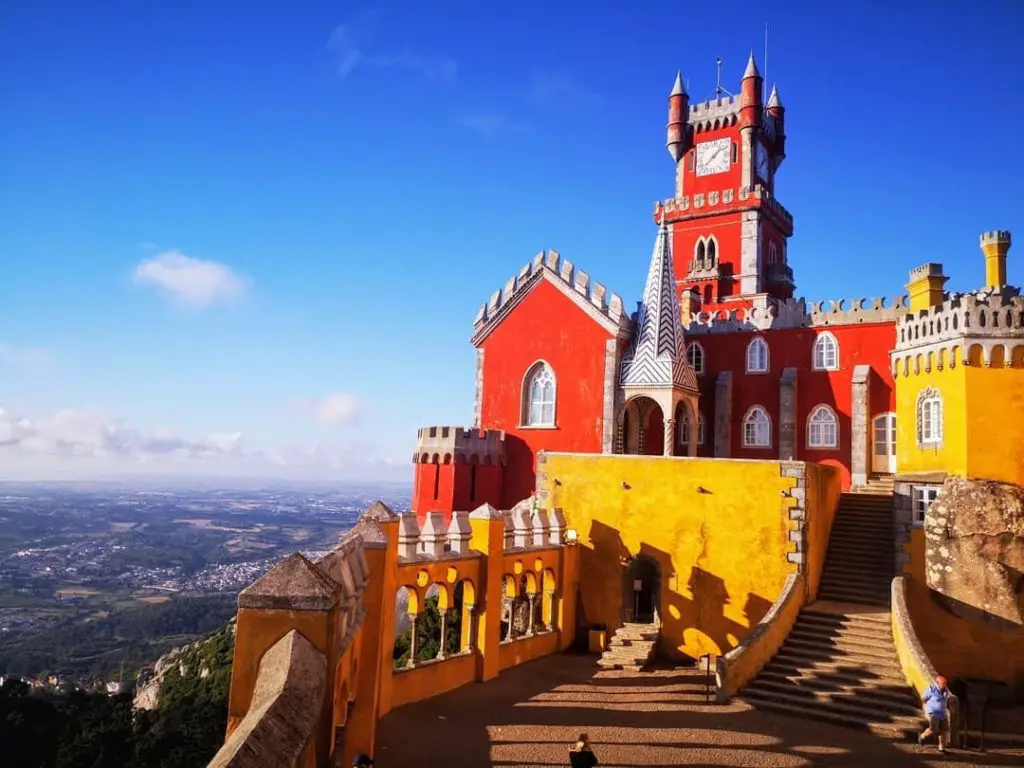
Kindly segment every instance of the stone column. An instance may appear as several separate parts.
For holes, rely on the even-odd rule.
[[[673,418],[667,418],[664,423],[664,437],[663,456],[674,456],[676,420]]]
[[[687,454],[692,457],[697,456],[698,442],[698,438],[700,426],[700,413],[697,407],[697,399],[692,399],[686,404],[689,409],[691,422],[688,444],[686,448]]]
[[[411,669],[415,666],[417,650],[417,632],[416,630],[417,614],[409,614],[410,624],[410,646],[409,657],[406,666],[407,669]]]
[[[859,365],[854,368],[852,384],[850,440],[851,450],[851,487],[866,485],[870,471],[871,431],[870,416],[870,383],[871,373],[869,365]]]
[[[714,448],[714,456],[720,458],[727,458],[731,456],[732,403],[732,374],[729,370],[719,373],[716,379],[715,392]]]
[[[472,604],[466,604],[464,614],[464,620],[466,625],[462,630],[461,651],[468,653],[474,651],[474,632],[475,606]]]
[[[618,367],[618,340],[614,338],[606,341],[605,359],[604,363],[602,425],[602,453],[608,454],[613,452],[618,431],[618,426],[615,422],[616,386]]]
[[[797,415],[798,411],[797,394],[797,368],[785,368],[782,373],[780,381],[779,441],[779,459],[785,461],[791,461],[796,458],[797,450]]]
[[[445,647],[446,643],[446,627],[448,610],[440,611],[440,639],[439,648],[435,658],[442,661],[446,656],[446,651]]]
[[[526,631],[526,636],[534,636],[534,631],[535,613],[536,595],[531,593],[528,597],[529,612]]]

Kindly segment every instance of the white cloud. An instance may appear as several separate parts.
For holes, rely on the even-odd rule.
[[[337,426],[357,423],[361,415],[362,405],[357,397],[349,393],[335,392],[316,399],[302,398],[296,399],[291,402],[292,407],[311,416],[320,424],[326,426]]]
[[[382,52],[371,47],[377,20],[380,16],[379,10],[371,10],[359,14],[347,23],[339,24],[332,32],[328,41],[328,49],[336,56],[338,73],[343,79],[359,68],[398,69],[414,72],[426,79],[444,83],[455,81],[458,71],[457,61],[446,55],[424,55],[408,50]]]
[[[293,445],[269,451],[254,448],[242,433],[217,433],[194,439],[182,437],[167,429],[141,431],[123,420],[96,410],[62,410],[34,421],[0,408],[0,477],[7,479],[40,479],[116,477],[156,474],[199,476],[350,480],[410,480],[411,472],[406,462],[381,458],[377,447],[361,442],[320,441],[309,445]],[[342,400],[334,400],[326,411],[334,419],[345,413]]]
[[[465,127],[487,136],[509,133],[527,133],[532,129],[528,124],[510,119],[500,114],[474,113],[461,118],[457,121]]]
[[[599,106],[603,101],[600,95],[581,84],[567,74],[558,72],[535,72],[532,79],[530,94],[534,101],[543,106],[552,107],[560,107],[570,109],[587,109]]]
[[[0,363],[23,366],[36,367],[47,366],[53,362],[52,354],[47,350],[40,348],[23,348],[2,342],[0,342]]]
[[[177,250],[169,250],[141,262],[133,271],[133,280],[138,284],[156,286],[184,304],[193,307],[205,307],[221,302],[230,302],[243,296],[246,290],[246,281],[227,266],[218,262],[192,258]]]

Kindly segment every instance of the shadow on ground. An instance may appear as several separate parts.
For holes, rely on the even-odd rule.
[[[470,684],[454,692],[395,710],[382,720],[378,734],[377,765],[383,768],[426,766],[453,768],[492,766],[566,766],[568,745],[583,730],[590,735],[602,766],[837,766],[844,765],[911,766],[1022,765],[1024,750],[977,753],[957,751],[944,756],[912,744],[898,744],[869,733],[755,710],[740,701],[725,705],[706,703],[706,673],[690,667],[661,668],[642,673],[598,671],[594,656],[563,653],[506,671],[500,678],[485,684]]]

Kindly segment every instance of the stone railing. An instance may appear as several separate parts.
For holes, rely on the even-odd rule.
[[[741,208],[759,207],[768,211],[778,219],[790,235],[792,231],[793,219],[791,213],[771,195],[769,190],[763,185],[759,183],[752,187],[729,188],[691,195],[683,195],[655,203],[655,220],[660,222],[663,213],[667,222],[671,223],[681,214],[691,211],[700,211],[706,208],[727,207],[736,203]]]
[[[921,696],[927,688],[937,678],[937,673],[918,639],[911,620],[907,604],[907,581],[905,577],[899,576],[894,578],[891,584],[891,617],[893,638],[901,669],[907,682]]]
[[[780,594],[766,614],[741,643],[724,655],[717,658],[716,675],[717,699],[719,703],[725,703],[753,679],[778,651],[789,634],[807,597],[807,588],[803,573],[791,573],[787,578]]]
[[[883,298],[819,301],[808,303],[803,299],[774,300],[767,297],[749,308],[715,312],[699,312],[693,314],[690,324],[684,328],[687,334],[699,334],[794,328],[817,328],[874,323],[895,323],[906,311],[906,296],[899,296],[887,301]]]
[[[296,766],[311,743],[326,688],[326,657],[297,630],[291,630],[268,650],[261,660],[249,710],[210,763],[210,768],[262,768],[266,766]]]

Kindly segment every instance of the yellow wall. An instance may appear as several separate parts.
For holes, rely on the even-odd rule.
[[[903,551],[908,555],[909,559],[903,566],[903,573],[921,584],[926,583],[925,549],[925,543],[924,528],[917,526],[911,526],[909,540],[903,547]]]
[[[841,493],[841,477],[837,468],[823,465],[806,464],[806,508],[813,511],[808,515],[806,526],[807,548],[806,590],[808,602],[813,601],[817,596],[823,571],[831,530]]]
[[[897,472],[901,474],[925,472],[945,472],[964,476],[967,470],[966,448],[968,420],[966,410],[964,365],[959,363],[953,368],[946,366],[940,372],[934,364],[930,372],[924,372],[923,362],[920,373],[907,375],[902,372],[895,378],[897,423]],[[943,441],[941,446],[917,447],[917,401],[921,391],[932,386],[941,393],[943,404]]]
[[[475,679],[476,661],[474,653],[465,653],[440,661],[426,663],[411,669],[393,671],[392,698],[390,704],[390,708],[432,697],[455,689]]]
[[[558,636],[556,632],[547,632],[528,638],[517,639],[511,642],[503,643],[499,646],[499,664],[501,671],[551,654],[558,650]]]
[[[798,524],[789,520],[788,509],[796,501],[786,496],[797,480],[782,476],[780,462],[547,453],[539,489],[550,494],[545,506],[560,507],[580,539],[580,584],[584,617],[589,624],[602,623],[613,629],[621,624],[626,556],[644,553],[653,558],[661,567],[662,652],[670,656],[697,657],[708,652],[720,654],[735,646],[762,618],[780,593],[787,575],[797,569],[785,556],[796,548],[787,535]]]
[[[969,429],[967,452],[967,474],[968,478],[996,480],[1024,486],[1024,368],[970,366],[965,369],[967,392],[967,421]]]

